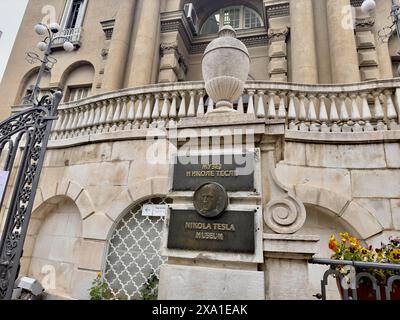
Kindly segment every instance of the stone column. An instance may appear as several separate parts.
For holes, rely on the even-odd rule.
[[[114,91],[123,87],[124,73],[128,59],[129,48],[134,16],[134,11],[136,0],[121,1],[121,3],[116,17],[113,34],[108,54],[107,61],[104,72],[104,78],[103,91]]]
[[[312,0],[296,0],[294,1],[290,1],[290,17],[291,33],[292,67],[292,82],[315,84],[318,82],[317,60],[314,25],[313,6]]]
[[[332,79],[334,83],[351,83],[360,82],[360,76],[358,59],[355,39],[353,26],[350,22],[351,17],[350,0],[327,0],[327,19],[332,70]]]
[[[391,1],[378,1],[375,11],[375,23],[373,28],[373,32],[375,36],[376,47],[379,63],[380,79],[388,79],[393,78],[392,63],[389,50],[388,43],[380,40],[378,36],[378,32],[390,24],[388,18],[389,13],[391,9]],[[396,37],[395,33],[393,36]]]
[[[128,87],[136,87],[151,84],[152,71],[154,60],[154,52],[158,43],[157,39],[160,17],[160,0],[139,0],[138,5],[140,12],[138,21],[136,21],[137,25],[137,30],[134,48],[133,51],[133,55],[129,72],[128,83]]]

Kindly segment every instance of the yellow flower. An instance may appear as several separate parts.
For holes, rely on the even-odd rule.
[[[400,263],[400,249],[392,249],[389,254],[389,257],[391,261],[396,263]]]
[[[97,278],[101,278],[101,272],[97,272]]]

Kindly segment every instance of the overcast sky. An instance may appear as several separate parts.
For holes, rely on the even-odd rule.
[[[1,80],[10,54],[22,19],[25,11],[28,0],[0,0],[0,31],[2,31],[2,35],[0,39],[0,82]]]

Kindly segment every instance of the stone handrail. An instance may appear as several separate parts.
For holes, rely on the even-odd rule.
[[[391,80],[371,81],[357,84],[339,85],[308,85],[259,81],[250,81],[246,83],[244,94],[234,105],[237,112],[253,115],[255,119],[275,120],[273,119],[286,119],[287,131],[334,133],[347,133],[392,130],[400,129],[400,78]],[[152,128],[161,128],[175,127],[182,119],[190,117],[201,117],[215,108],[214,102],[207,97],[203,82],[184,82],[171,84],[160,84],[138,88],[122,90],[90,97],[79,101],[62,104],[59,108],[59,119],[54,123],[52,140],[64,140],[84,135]],[[15,112],[20,108],[15,107]]]

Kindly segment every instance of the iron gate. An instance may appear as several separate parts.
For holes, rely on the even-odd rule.
[[[62,97],[62,93],[58,91],[53,94],[43,97],[38,104],[11,117],[0,124],[0,159],[4,159],[4,164],[2,170],[2,185],[13,184],[11,200],[4,203],[6,196],[4,191],[1,198],[1,207],[6,214],[6,218],[0,244],[0,300],[11,299],[15,281],[18,276],[20,264],[20,259],[23,253],[23,248],[42,167],[53,122],[56,118],[57,109]],[[15,181],[9,181],[15,169],[16,175]]]

